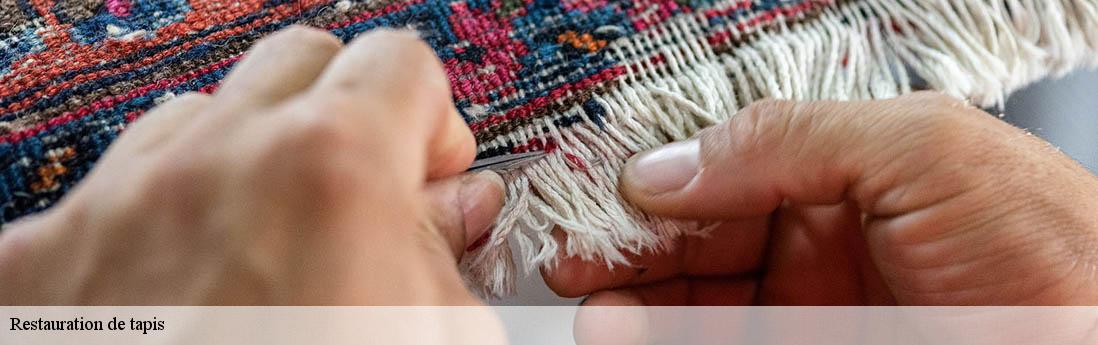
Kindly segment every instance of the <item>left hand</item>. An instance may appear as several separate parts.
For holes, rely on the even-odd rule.
[[[448,80],[432,50],[412,34],[382,31],[365,34],[345,47],[328,32],[298,27],[285,30],[259,42],[213,95],[184,94],[144,115],[114,143],[90,174],[55,207],[5,229],[0,235],[0,305],[205,305],[210,304],[293,305],[472,305],[481,303],[466,290],[454,263],[485,232],[502,206],[503,184],[496,174],[460,176],[474,157],[474,139],[452,105]]]

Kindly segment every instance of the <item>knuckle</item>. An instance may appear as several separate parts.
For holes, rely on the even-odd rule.
[[[335,150],[340,150],[349,146],[354,137],[350,129],[354,127],[346,124],[345,116],[340,113],[347,111],[342,106],[329,104],[316,106],[316,112],[298,113],[293,115],[294,120],[288,125],[287,134],[281,142],[287,147],[279,149],[287,149],[315,154],[321,154]]]
[[[350,151],[359,152],[373,142],[369,138],[371,134],[377,131],[356,121],[354,108],[359,106],[351,98],[337,95],[330,95],[322,99],[303,99],[291,102],[280,113],[279,128],[262,149],[261,155],[276,160],[291,156],[298,160],[311,164],[318,164],[326,160],[326,157]],[[263,124],[269,126],[270,122]]]
[[[737,153],[743,154],[762,151],[778,146],[785,140],[789,124],[792,120],[796,106],[796,102],[783,100],[762,100],[749,105],[742,110],[731,120],[725,123],[725,134],[731,142],[731,148]]]
[[[257,49],[268,49],[264,47],[282,49],[285,47],[294,47],[295,51],[302,52],[329,51],[338,50],[341,46],[341,41],[331,33],[320,29],[302,25],[293,25],[259,41],[257,44]]]
[[[381,29],[377,29],[366,34],[363,38],[363,40],[382,42],[392,46],[386,48],[393,48],[392,54],[417,58],[434,57],[433,52],[429,46],[414,32],[405,30]]]
[[[411,90],[449,93],[448,81],[442,66],[433,49],[413,32],[384,29],[371,32],[362,40],[369,41],[368,45],[375,46],[383,46],[389,59],[399,62],[399,66],[406,66],[401,73],[408,74],[399,79],[410,81],[405,86],[412,86]]]
[[[320,46],[338,46],[340,43],[339,39],[329,32],[324,30],[302,25],[293,25],[281,31],[277,37],[281,39],[304,43],[313,44]]]
[[[412,32],[387,29],[377,29],[368,32],[353,40],[348,46],[348,56],[362,64],[368,64],[372,72],[367,76],[356,78],[340,78],[333,88],[347,90],[374,89],[378,97],[386,100],[416,98],[409,103],[415,104],[425,96],[437,97],[449,94],[449,82],[442,65],[431,48]],[[377,87],[378,83],[385,87]]]
[[[424,66],[433,66],[437,65],[433,51],[425,42],[414,36],[407,34],[395,35],[399,41],[397,55],[417,65]]]
[[[795,109],[798,107],[796,102],[784,100],[764,100],[749,105],[746,109],[746,119],[750,124],[751,133],[755,135],[767,137],[781,134],[797,115]]]
[[[361,173],[359,151],[351,145],[358,145],[351,126],[347,126],[338,114],[325,112],[326,107],[314,107],[313,111],[288,113],[288,120],[276,122],[268,121],[263,125],[268,126],[277,124],[278,128],[264,132],[257,140],[241,149],[246,152],[247,160],[239,164],[242,176],[247,176],[246,181],[289,192],[280,195],[292,195],[307,190],[311,200],[319,201],[328,206],[348,193],[348,185],[356,181],[355,173]]]

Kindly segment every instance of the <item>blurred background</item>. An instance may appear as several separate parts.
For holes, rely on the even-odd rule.
[[[1004,119],[1049,141],[1077,160],[1093,172],[1098,173],[1098,69],[1074,72],[1061,78],[1041,81],[1012,94],[1007,102]],[[517,288],[517,295],[500,300],[490,301],[494,305],[577,305],[581,299],[565,299],[555,296],[542,282],[540,276],[536,272],[521,281]]]
[[[1093,172],[1098,172],[1098,70],[1086,70],[1070,74],[1060,79],[1046,80],[1030,86],[1013,94],[1008,100],[1004,119],[1020,127],[1025,128],[1049,141],[1080,162]]]

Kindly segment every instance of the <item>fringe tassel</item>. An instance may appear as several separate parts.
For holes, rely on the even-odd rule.
[[[627,203],[618,193],[618,177],[628,156],[669,142],[688,138],[702,128],[727,120],[740,108],[760,98],[849,100],[891,98],[911,91],[912,72],[932,88],[985,106],[1002,104],[1008,92],[1047,75],[1060,76],[1080,66],[1098,66],[1098,0],[862,0],[829,5],[814,18],[778,18],[778,24],[753,35],[757,29],[736,30],[733,24],[712,28],[701,14],[681,15],[637,35],[616,40],[608,48],[624,65],[633,66],[614,88],[593,97],[605,113],[596,124],[580,105],[551,118],[545,118],[500,141],[523,142],[542,137],[558,145],[546,158],[505,175],[509,197],[486,246],[466,256],[461,265],[469,285],[488,297],[512,293],[519,266],[526,275],[541,267],[551,269],[561,256],[577,256],[587,260],[600,260],[611,266],[629,265],[626,255],[661,250],[676,236],[704,234],[706,230],[698,224],[649,216]],[[738,45],[718,54],[705,38],[708,33],[729,28]],[[585,121],[560,129],[552,120],[577,116]],[[666,62],[657,66],[651,63],[653,56],[661,56]],[[723,0],[712,7],[726,7],[735,0]]]

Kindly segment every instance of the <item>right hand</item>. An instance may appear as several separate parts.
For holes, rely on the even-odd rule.
[[[585,305],[746,304],[886,304],[929,305],[1098,304],[1098,179],[1051,145],[954,98],[934,93],[918,93],[891,100],[855,102],[813,102],[767,101],[753,104],[725,123],[702,131],[694,138],[637,155],[628,164],[621,181],[625,196],[645,211],[664,216],[725,222],[707,238],[679,238],[668,252],[640,255],[632,258],[636,269],[615,269],[570,258],[545,275],[549,287],[565,297],[592,294]]]

